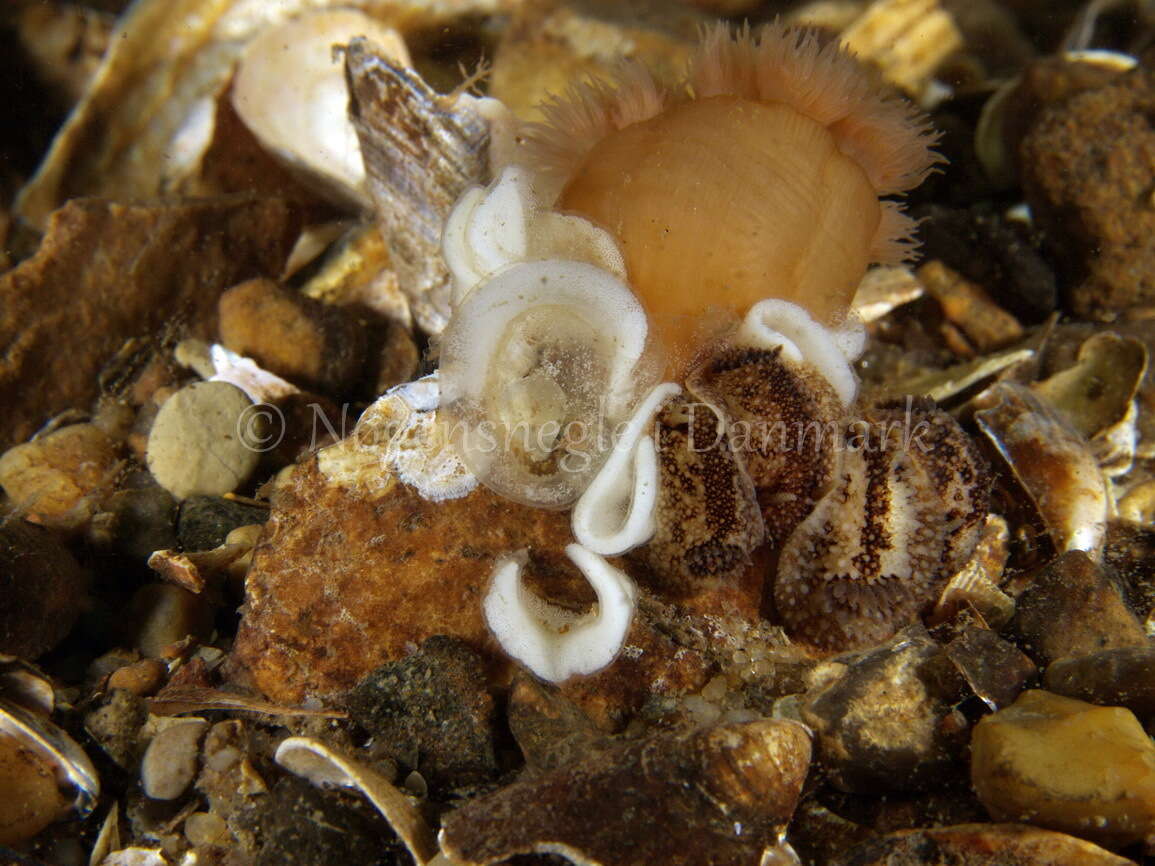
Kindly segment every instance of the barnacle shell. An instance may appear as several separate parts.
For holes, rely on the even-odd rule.
[[[358,37],[346,47],[346,74],[350,97],[350,119],[357,134],[365,164],[367,187],[403,291],[409,296],[415,321],[429,334],[441,333],[450,313],[451,279],[440,253],[442,229],[457,199],[470,187],[488,181],[490,129],[480,101],[461,93],[452,98],[435,93],[418,75],[379,53],[372,44]]]
[[[898,627],[916,619],[936,598],[944,582],[965,564],[978,540],[986,511],[989,475],[973,443],[950,416],[922,402],[875,407],[849,426],[835,485],[784,544],[773,595],[779,614],[792,635],[824,647],[837,649],[868,645],[889,637]]]

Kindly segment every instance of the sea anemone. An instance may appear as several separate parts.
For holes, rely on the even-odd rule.
[[[914,224],[889,197],[918,185],[936,162],[930,128],[909,103],[890,95],[868,70],[834,43],[822,45],[816,32],[774,24],[733,34],[722,24],[708,30],[693,58],[683,87],[664,91],[639,64],[623,67],[615,84],[581,83],[545,108],[546,122],[527,129],[525,164],[534,172],[537,194],[560,211],[580,215],[607,230],[620,245],[630,279],[668,356],[667,370],[681,374],[716,330],[727,328],[757,301],[771,297],[798,303],[822,324],[836,325],[844,318],[857,285],[869,264],[899,262],[910,254]]]

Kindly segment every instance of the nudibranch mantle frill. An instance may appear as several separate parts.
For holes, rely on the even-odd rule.
[[[768,542],[784,551],[774,594],[781,618],[798,638],[827,646],[873,640],[921,612],[948,564],[967,554],[984,494],[980,461],[953,420],[939,412],[931,418],[954,463],[940,467],[935,456],[866,462],[843,458],[842,442],[856,417],[857,380],[850,365],[864,349],[865,329],[848,311],[854,291],[870,262],[894,262],[909,254],[913,224],[888,197],[917,185],[936,161],[929,129],[906,103],[881,93],[867,73],[834,45],[821,46],[814,34],[773,24],[753,33],[711,29],[694,57],[684,90],[663,91],[639,65],[624,67],[617,85],[583,85],[545,108],[547,121],[522,133],[527,145],[487,188],[466,191],[446,222],[442,250],[453,281],[454,309],[440,343],[438,422],[473,476],[503,495],[537,507],[573,508],[571,558],[597,590],[596,608],[578,619],[532,595],[520,582],[524,556],[498,562],[484,604],[485,617],[503,649],[542,678],[557,681],[609,665],[626,639],[637,592],[628,574],[603,559],[631,551],[675,593],[692,591],[696,580],[727,580],[751,565],[753,550]],[[862,492],[886,488],[885,502],[918,502],[889,522],[848,520],[824,547],[822,536],[841,500],[865,507]],[[814,453],[800,456],[793,442],[743,435],[755,425],[815,425],[824,432]],[[939,532],[928,517],[949,494],[960,517]],[[699,452],[692,443],[704,435],[716,446]],[[833,610],[837,629],[818,622]],[[847,561],[859,568],[827,577]],[[904,489],[913,474],[919,490]]]

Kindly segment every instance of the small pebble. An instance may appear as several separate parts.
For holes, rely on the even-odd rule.
[[[113,689],[125,689],[139,696],[148,696],[154,694],[164,682],[167,672],[167,666],[157,659],[147,658],[118,669],[111,674],[108,681],[108,688]]]
[[[11,448],[0,457],[0,484],[20,512],[36,515],[37,522],[64,529],[74,529],[85,524],[97,508],[101,499],[109,493],[121,469],[116,442],[102,430],[91,424],[76,424],[55,431],[41,438]]]
[[[1141,722],[1149,726],[1155,721],[1155,646],[1137,646],[1110,649],[1084,656],[1059,660],[1047,668],[1044,679],[1045,686],[1051,692],[1101,705],[1125,707],[1135,713]]]
[[[1131,711],[1118,707],[1101,707],[1041,690],[1028,690],[1012,705],[981,720],[973,732],[971,776],[976,794],[995,820],[1022,821],[1070,833],[1107,845],[1124,845],[1145,840],[1155,831],[1155,746]]]
[[[154,422],[148,439],[147,464],[158,483],[180,500],[195,495],[219,496],[234,491],[256,468],[262,452],[263,432],[252,427],[262,416],[253,413],[253,405],[244,392],[232,385],[221,382],[198,382],[180,389],[163,404]]]
[[[222,846],[230,843],[232,838],[227,825],[221,817],[213,813],[201,812],[195,812],[185,820],[184,829],[186,838],[193,846]]]
[[[868,793],[889,790],[922,790],[936,788],[957,763],[965,747],[965,739],[942,727],[940,721],[950,710],[954,695],[940,695],[931,672],[941,658],[939,647],[928,638],[901,635],[892,642],[853,657],[840,677],[811,691],[802,701],[801,718],[815,733],[818,757],[834,786],[844,791]]]
[[[107,515],[110,522],[105,538],[108,544],[130,558],[143,561],[155,550],[175,548],[178,544],[174,526],[177,502],[170,493],[158,485],[146,473],[141,473],[148,481],[148,487],[119,490],[105,501],[100,517]]]
[[[219,302],[219,330],[222,343],[231,350],[256,361],[261,367],[300,386],[334,394],[348,390],[361,375],[366,353],[366,327],[349,308],[328,305],[282,287],[269,279],[254,279],[235,286],[222,295]]]
[[[1023,639],[1023,649],[1038,661],[1044,663],[1068,656],[1080,656],[1106,649],[1133,646],[1148,646],[1147,637],[1140,621],[1126,606],[1118,589],[1103,570],[1084,551],[1069,551],[1043,568],[1017,602],[1017,610],[1010,627]]]
[[[212,611],[204,599],[180,587],[160,583],[143,586],[137,591],[129,607],[128,624],[133,645],[146,657],[163,658],[166,648],[190,635],[199,638],[207,637],[212,625]]]
[[[180,797],[191,784],[197,772],[200,739],[208,727],[208,722],[202,719],[189,718],[176,721],[161,730],[151,741],[143,757],[141,769],[141,780],[147,797],[158,800],[172,800]]]

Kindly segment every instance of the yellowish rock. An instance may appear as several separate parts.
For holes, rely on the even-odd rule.
[[[972,737],[972,783],[980,800],[996,820],[1021,821],[1066,832],[1109,845],[1124,845],[1151,839],[1155,831],[1155,746],[1131,711],[1120,707],[1102,707],[1039,690],[1029,690],[1008,707],[980,721]]]
[[[11,845],[32,837],[69,810],[70,800],[60,789],[51,760],[47,756],[28,748],[26,743],[16,737],[1,735],[0,740],[0,803],[0,845]]]
[[[0,457],[0,484],[19,510],[36,516],[39,523],[60,528],[73,529],[84,524],[110,489],[121,467],[116,442],[103,431],[91,424],[76,424],[59,429],[41,438],[11,448]]]

